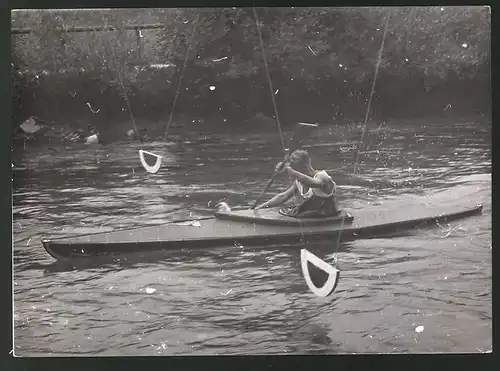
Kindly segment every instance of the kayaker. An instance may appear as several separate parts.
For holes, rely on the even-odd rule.
[[[288,205],[280,210],[281,214],[297,217],[318,217],[335,216],[339,213],[336,200],[336,184],[326,171],[320,171],[313,169],[309,155],[306,150],[300,149],[294,151],[289,158],[287,163],[279,162],[276,167],[276,171],[283,172],[287,172],[291,177],[294,183],[285,191],[280,193],[264,203],[256,207],[255,210],[284,205]]]

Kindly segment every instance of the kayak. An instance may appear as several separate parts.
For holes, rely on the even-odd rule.
[[[378,206],[367,207],[352,213],[343,210],[338,216],[331,218],[307,218],[300,219],[280,214],[278,207],[260,210],[218,211],[213,216],[202,219],[179,222],[171,222],[161,225],[138,228],[134,230],[125,230],[51,239],[43,239],[42,243],[47,252],[54,258],[60,260],[91,258],[141,252],[146,252],[223,247],[259,246],[263,247],[274,246],[292,246],[322,242],[332,242],[389,236],[402,230],[415,230],[434,225],[440,226],[444,223],[482,213],[483,205],[463,206],[423,205],[403,206],[399,205],[395,207],[382,209]]]

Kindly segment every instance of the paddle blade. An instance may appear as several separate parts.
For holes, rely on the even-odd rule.
[[[146,151],[142,150],[139,150],[139,155],[141,163],[145,170],[150,173],[157,173],[159,170],[161,166],[162,162],[162,156]],[[155,161],[153,165],[149,165],[146,160],[146,156]]]
[[[307,284],[310,290],[316,295],[320,297],[326,297],[330,295],[335,289],[338,281],[339,275],[339,270],[319,258],[305,249],[301,249],[301,265],[303,274]],[[318,268],[325,272],[329,276],[325,283],[322,287],[317,287],[312,281],[309,271],[308,262],[312,263],[314,265]]]
[[[300,148],[305,140],[310,137],[312,131],[318,128],[320,124],[314,123],[308,123],[298,122],[295,127],[293,136],[290,145],[290,153],[296,149]]]

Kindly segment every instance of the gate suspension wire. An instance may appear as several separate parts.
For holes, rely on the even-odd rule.
[[[268,81],[268,85],[270,92],[272,102],[277,124],[278,130],[280,137],[283,154],[286,156],[287,153],[282,129],[279,117],[273,86],[266,55],[262,36],[261,32],[259,19],[256,8],[254,6],[253,11],[255,19],[256,27],[258,33],[260,46],[261,48],[266,73],[266,77]],[[290,181],[291,179],[290,175],[289,177]]]
[[[286,156],[286,149],[284,141],[284,138],[281,126],[277,107],[274,95],[274,91],[270,74],[262,36],[257,11],[255,7],[253,7],[253,11],[255,18],[256,26],[258,34],[263,57],[263,61],[265,66],[266,75],[273,105],[279,133],[282,147],[284,153]]]
[[[196,30],[196,28],[200,15],[199,10],[193,24],[193,28],[184,60],[179,81],[177,85],[175,96],[169,118],[168,122],[165,127],[164,134],[165,139],[173,117],[178,96],[180,91],[187,62],[192,45]],[[132,110],[124,84],[120,69],[117,62],[117,58],[115,49],[113,46],[111,41],[108,41],[112,52],[112,57],[120,86],[122,90],[127,107],[130,116],[134,131],[141,144],[143,143],[142,137],[138,131]],[[139,152],[139,156],[142,164],[146,171],[150,173],[155,173],[161,168],[162,156],[141,149]],[[152,166],[146,163],[144,158],[144,154],[152,156],[156,158],[156,163]]]
[[[368,102],[366,111],[364,121],[361,137],[356,153],[355,161],[353,171],[354,174],[357,171],[359,159],[360,152],[363,145],[365,136],[366,128],[371,106],[371,104],[374,93],[379,69],[382,58],[384,47],[389,21],[391,14],[391,10],[389,10],[385,22],[383,35],[381,45],[379,52],[377,63],[375,67],[374,77],[373,79],[370,96]],[[335,264],[337,261],[337,253],[340,246],[340,242],[342,231],[344,225],[345,217],[343,217],[341,222],[341,226],[338,237],[336,247],[334,253],[334,258]]]
[[[377,61],[369,99],[367,105],[361,137],[357,151],[354,166],[354,173],[357,169],[361,148],[364,142],[366,127],[371,107],[371,103],[373,98],[379,69],[381,63],[384,47],[391,11],[390,11],[386,18],[382,40]],[[272,99],[281,140],[284,153],[286,154],[285,146],[277,109],[274,97],[274,92],[264,49],[263,41],[260,29],[257,12],[255,6],[253,8],[260,44],[263,54],[263,58]],[[334,252],[334,258],[335,266],[337,263],[337,252],[339,247],[342,230],[345,221],[345,217],[343,217],[341,223],[341,231],[340,229],[337,242],[337,246]],[[334,285],[332,291],[333,291],[335,287]]]
[[[301,263],[304,277],[309,288],[318,296],[326,296],[333,291],[336,286],[338,279],[338,271],[327,263],[318,258],[305,249],[302,249],[301,254]],[[284,155],[286,155],[286,150],[284,142],[284,138],[281,127],[277,107],[274,96],[274,91],[264,48],[257,12],[255,6],[253,8],[256,24],[266,72],[266,76],[268,80],[268,84],[270,91],[274,109],[279,132]],[[312,262],[316,265],[321,267],[325,272],[328,271],[329,279],[321,289],[316,288],[312,282],[307,267],[308,260]],[[303,225],[299,224],[302,237],[302,241],[304,241],[304,236]]]
[[[124,84],[117,61],[116,52],[110,40],[108,40],[108,45],[109,43],[112,53],[112,57],[114,65],[116,70],[119,83],[123,93],[124,99],[126,103],[128,112],[130,116],[134,131],[137,137],[141,143],[143,143],[142,139],[138,131],[133,114],[131,107],[126,90]]]
[[[173,116],[178,97],[182,83],[185,70],[195,34],[196,28],[200,15],[199,10],[193,24],[193,28],[184,60],[174,99],[168,121],[164,128],[164,140],[166,138]],[[117,61],[116,52],[110,40],[108,42],[112,52],[112,57],[115,67],[119,83],[122,90],[127,107],[130,116],[134,131],[140,143],[143,143],[142,137],[138,131],[137,127],[128,97]],[[151,173],[155,173],[161,168],[162,156],[140,149],[139,152],[139,156],[142,164],[146,171]],[[146,154],[156,158],[156,163],[152,166],[146,163],[144,156]]]
[[[353,172],[357,172],[357,166],[359,161],[359,157],[361,149],[364,143],[364,138],[366,130],[366,127],[371,107],[372,99],[374,94],[376,82],[380,65],[381,63],[388,26],[391,11],[389,9],[389,13],[386,18],[382,40],[377,63],[375,68],[374,77],[372,84],[370,96],[368,102],[364,120],[364,123],[358,148],[356,152],[356,156],[355,161]]]
[[[197,23],[199,19],[200,14],[198,10],[198,13],[194,22],[192,31],[190,39],[186,53],[181,71],[181,74],[177,86],[171,110],[168,121],[164,128],[164,138],[165,140],[172,120],[180,90],[183,80],[183,78],[192,45],[195,35]]]

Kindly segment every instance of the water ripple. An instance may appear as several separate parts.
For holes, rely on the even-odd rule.
[[[125,257],[103,264],[77,266],[54,263],[39,244],[42,237],[137,227],[211,213],[210,205],[223,198],[232,205],[251,203],[258,196],[282,155],[277,135],[225,135],[205,134],[200,138],[188,137],[182,146],[172,143],[146,144],[165,156],[165,167],[154,176],[144,172],[137,158],[138,143],[119,143],[103,147],[61,147],[56,157],[41,149],[26,148],[24,163],[35,168],[29,177],[17,180],[14,192],[14,299],[16,351],[17,355],[132,355],[153,356],[172,355],[328,353],[370,352],[472,352],[491,349],[492,288],[491,249],[491,133],[476,123],[397,123],[368,128],[359,171],[354,172],[353,157],[361,127],[356,124],[322,129],[308,147],[317,168],[340,169],[330,171],[339,186],[339,201],[353,213],[367,207],[387,208],[392,201],[404,206],[425,202],[430,197],[450,206],[470,199],[484,204],[483,215],[427,230],[385,238],[306,247],[331,263],[336,250],[341,277],[335,293],[327,298],[316,298],[308,290],[301,273],[299,250],[278,248],[258,249],[240,247],[170,253],[161,257]],[[287,177],[278,177],[269,192],[278,192],[289,184]],[[417,335],[414,328],[422,324],[425,332]],[[148,295],[146,287],[157,290]]]

